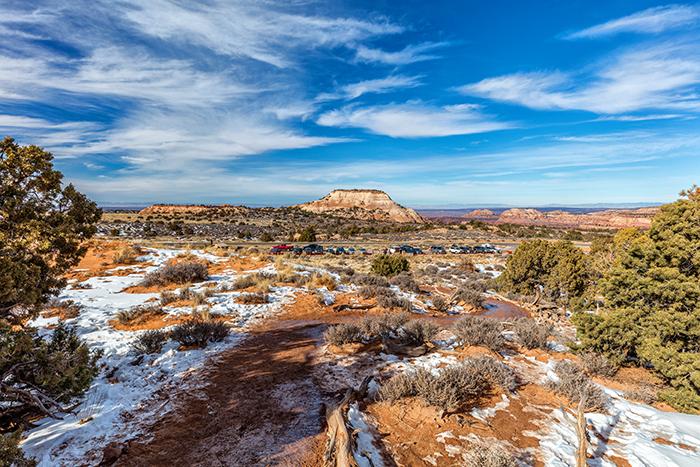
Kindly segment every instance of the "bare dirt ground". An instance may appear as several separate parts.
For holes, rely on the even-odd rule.
[[[132,442],[117,464],[125,466],[190,465],[218,465],[241,466],[270,465],[293,466],[317,466],[323,451],[323,398],[313,381],[311,358],[324,326],[317,322],[280,321],[273,328],[269,325],[255,331],[240,345],[222,355],[203,377],[207,384],[198,390],[183,392],[177,395],[174,409],[155,423],[151,430],[153,439]]]

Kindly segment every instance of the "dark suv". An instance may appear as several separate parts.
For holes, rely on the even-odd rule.
[[[325,252],[324,251],[322,246],[317,244],[309,244],[311,245],[307,245],[302,248],[303,253],[311,255],[321,255]]]

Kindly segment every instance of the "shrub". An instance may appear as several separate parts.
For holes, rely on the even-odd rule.
[[[516,467],[519,465],[515,456],[504,447],[499,444],[480,442],[475,445],[467,451],[462,454],[463,465],[469,466],[488,467]]]
[[[135,263],[138,257],[142,253],[140,249],[131,245],[128,245],[118,250],[113,256],[113,262],[117,264],[131,264]]]
[[[502,327],[499,321],[487,318],[474,316],[466,316],[456,321],[452,328],[452,331],[462,345],[468,345],[483,346],[497,352],[504,348],[506,342],[502,334]]]
[[[416,376],[415,372],[407,372],[395,375],[381,385],[378,392],[378,396],[380,400],[392,402],[399,400],[406,397],[416,396],[416,388],[415,386]],[[417,370],[421,372],[426,370]]]
[[[185,261],[172,264],[167,264],[159,269],[147,274],[141,283],[143,287],[158,286],[162,286],[170,284],[182,284],[194,282],[200,282],[208,279],[208,274],[206,265],[195,261]]]
[[[405,257],[398,255],[387,255],[383,254],[374,258],[371,265],[371,269],[373,273],[381,276],[388,277],[394,276],[404,271],[408,271],[410,267],[409,262]]]
[[[142,305],[129,309],[119,311],[116,316],[120,324],[127,325],[137,325],[145,323],[150,319],[157,316],[165,315],[165,313],[159,305]]]
[[[102,353],[90,351],[86,344],[78,337],[74,329],[59,324],[49,338],[44,338],[29,330],[12,330],[8,327],[0,325],[0,372],[3,376],[0,394],[0,432],[6,428],[2,424],[8,421],[13,424],[21,425],[25,419],[40,414],[45,416],[67,411],[60,405],[85,392],[98,372],[97,362]]]
[[[367,286],[387,288],[390,285],[386,278],[380,276],[374,275],[358,274],[354,274],[350,279],[351,282],[359,286]]]
[[[360,323],[360,328],[362,332],[370,341],[378,338],[382,339],[398,335],[398,329],[406,323],[409,319],[409,314],[405,312],[401,312],[399,313],[385,313],[379,316],[366,316]]]
[[[255,293],[248,293],[242,294],[237,298],[238,303],[249,305],[256,305],[269,303],[269,296],[264,293],[257,292]]]
[[[417,293],[421,290],[411,274],[407,272],[403,272],[390,278],[390,284],[398,287],[404,291]]]
[[[209,342],[220,342],[229,334],[230,329],[226,323],[220,321],[204,320],[195,318],[187,321],[176,326],[170,333],[170,337],[186,347],[206,347]]]
[[[434,406],[446,411],[455,411],[473,402],[494,386],[501,386],[510,391],[516,387],[515,376],[506,366],[488,357],[480,357],[466,360],[459,364],[452,365],[442,369],[437,376],[423,369],[396,375],[385,382],[381,385],[378,393],[381,400],[394,401],[404,397],[419,396],[426,404]]]
[[[62,320],[71,319],[77,317],[80,313],[83,306],[73,300],[63,300],[53,299],[46,305],[48,308],[52,308],[58,311],[58,314]]]
[[[537,323],[534,319],[522,318],[514,321],[513,329],[517,336],[517,339],[520,344],[529,349],[533,349],[537,348],[542,349],[547,349],[548,347],[547,339],[551,335],[552,329],[551,325]]]
[[[405,298],[399,298],[391,289],[385,288],[379,288],[376,295],[377,305],[383,308],[390,309],[397,308],[402,309],[409,312],[412,311],[412,305],[410,300]]]
[[[177,294],[173,292],[169,291],[162,291],[160,295],[160,305],[165,306],[178,300],[179,298]]]
[[[324,287],[328,289],[326,290],[332,291],[336,289],[337,285],[336,281],[332,276],[328,274],[324,274],[314,273],[312,276],[311,281],[315,287]]]
[[[139,353],[146,354],[159,353],[167,340],[168,336],[166,332],[159,330],[150,330],[138,336],[132,347]]]
[[[607,377],[612,377],[617,373],[619,366],[615,364],[602,354],[594,352],[585,352],[578,355],[583,369],[588,375],[597,375]]]
[[[405,323],[401,328],[399,334],[399,339],[402,344],[417,346],[430,342],[435,335],[440,331],[439,327],[428,321],[417,319]]]
[[[37,465],[37,462],[33,459],[28,459],[26,458],[22,449],[19,444],[22,432],[18,431],[14,433],[2,434],[0,432],[0,466],[17,467],[33,467]]]
[[[600,411],[604,410],[608,402],[607,396],[599,387],[588,378],[580,367],[571,361],[564,360],[556,363],[554,367],[554,371],[559,381],[549,383],[551,389],[575,403],[583,402],[584,410],[593,410]]]
[[[324,338],[327,343],[335,345],[342,345],[350,343],[361,343],[364,339],[363,333],[359,326],[349,323],[344,323],[331,326],[324,332]]]
[[[434,308],[441,312],[445,312],[449,311],[450,307],[449,301],[444,297],[440,295],[436,295],[436,296],[432,298],[433,309]]]
[[[483,298],[482,291],[476,289],[470,288],[462,288],[456,293],[455,299],[459,302],[463,302],[474,307],[478,309],[483,308],[483,304],[484,300]]]
[[[637,401],[650,405],[654,403],[658,400],[658,396],[657,392],[654,387],[648,386],[641,386],[641,387],[628,391],[624,393],[625,398],[632,400]]]

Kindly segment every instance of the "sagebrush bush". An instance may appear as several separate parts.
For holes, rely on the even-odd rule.
[[[405,271],[409,271],[410,267],[409,260],[400,255],[387,255],[383,254],[375,257],[372,262],[371,267],[372,272],[375,274],[386,277],[390,277]]]
[[[61,318],[65,320],[74,318],[78,316],[82,310],[83,306],[73,300],[68,299],[66,300],[60,300],[55,298],[48,302],[47,307],[55,309],[59,311]]]
[[[454,323],[452,330],[461,345],[466,345],[483,346],[497,352],[503,349],[506,344],[505,339],[502,334],[503,329],[501,324],[498,320],[475,316],[465,316]]]
[[[437,295],[432,298],[432,304],[435,309],[441,312],[445,312],[449,311],[450,307],[449,301],[444,297],[440,295]]]
[[[170,337],[184,346],[191,347],[206,347],[209,342],[219,342],[226,338],[230,331],[229,327],[225,322],[197,319],[191,319],[176,326],[170,333]]]
[[[632,400],[641,402],[645,404],[650,405],[654,403],[658,400],[658,391],[654,387],[650,386],[642,386],[629,391],[624,393],[625,398]]]
[[[517,386],[516,378],[512,371],[501,363],[489,357],[469,358],[460,363],[441,369],[437,376],[426,370],[422,369],[396,375],[383,383],[380,387],[378,395],[381,400],[394,401],[406,397],[416,396],[422,399],[426,404],[434,406],[446,411],[456,411],[475,402],[493,387],[499,386],[508,391],[514,390]]]
[[[145,354],[159,353],[168,338],[168,333],[161,330],[149,330],[140,335],[133,344],[133,347],[138,353]]]
[[[579,357],[583,370],[590,375],[595,375],[607,377],[612,377],[617,373],[619,366],[612,362],[602,354],[588,351],[580,354]]]
[[[410,300],[406,298],[399,298],[391,289],[385,288],[378,288],[376,297],[377,305],[386,309],[393,309],[395,308],[402,309],[409,312],[412,311],[412,304]]]
[[[534,348],[544,349],[548,349],[548,339],[552,332],[552,326],[548,324],[541,324],[532,319],[522,318],[513,321],[513,330],[516,334],[518,343],[529,349],[536,349]]]
[[[331,326],[324,332],[324,338],[327,343],[335,345],[342,345],[350,343],[361,343],[364,339],[364,335],[359,326],[349,323],[343,323]]]
[[[404,311],[397,313],[387,313],[377,316],[367,316],[362,319],[360,323],[360,328],[363,334],[370,340],[394,337],[398,334],[398,329],[406,323],[410,319],[410,315]]]
[[[238,290],[245,289],[255,286],[257,283],[256,277],[253,275],[242,276],[237,278],[234,282],[232,287],[234,290]]]
[[[401,326],[398,334],[400,342],[405,345],[412,345],[417,346],[429,343],[432,339],[440,330],[438,326],[428,321],[419,319],[409,321]]]
[[[162,286],[170,284],[183,284],[187,283],[200,282],[208,279],[207,265],[194,261],[184,261],[172,264],[166,264],[157,270],[147,274],[141,283],[143,287],[158,286]]]
[[[475,445],[461,455],[465,466],[484,467],[517,467],[518,463],[516,457],[503,446],[499,444],[482,442]]]
[[[478,309],[483,308],[484,300],[482,293],[483,292],[479,290],[474,288],[461,288],[454,297],[459,302],[463,302],[473,307]]]
[[[420,288],[411,274],[407,272],[403,272],[390,278],[389,281],[390,284],[398,287],[404,291],[416,293],[420,292]]]
[[[145,304],[129,309],[119,311],[116,316],[120,324],[127,325],[138,325],[143,323],[154,317],[160,316],[166,314],[159,305],[153,305]]]
[[[359,286],[367,286],[387,288],[390,285],[387,279],[381,276],[376,275],[358,274],[354,274],[350,279],[351,282]]]
[[[578,403],[583,400],[584,410],[591,410],[600,411],[604,410],[608,403],[608,399],[603,390],[590,380],[579,366],[572,362],[567,360],[555,363],[554,372],[559,380],[555,382],[553,381],[547,385],[555,392],[567,398],[573,403]]]
[[[245,293],[240,295],[237,299],[238,303],[249,305],[256,305],[269,303],[269,298],[268,294],[263,293],[259,292],[253,293]]]
[[[162,291],[160,295],[160,305],[165,306],[178,300],[179,300],[179,295],[171,291]]]

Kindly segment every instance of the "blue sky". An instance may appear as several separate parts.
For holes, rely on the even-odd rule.
[[[222,202],[262,205],[289,204],[316,198],[334,188],[382,188],[399,202],[416,207],[454,207],[501,204],[523,206],[670,201],[700,177],[700,5],[633,1],[494,1],[490,2],[414,1],[227,1],[123,0],[19,1],[0,1],[0,133],[50,149],[67,180],[102,204],[139,204],[153,202]]]

